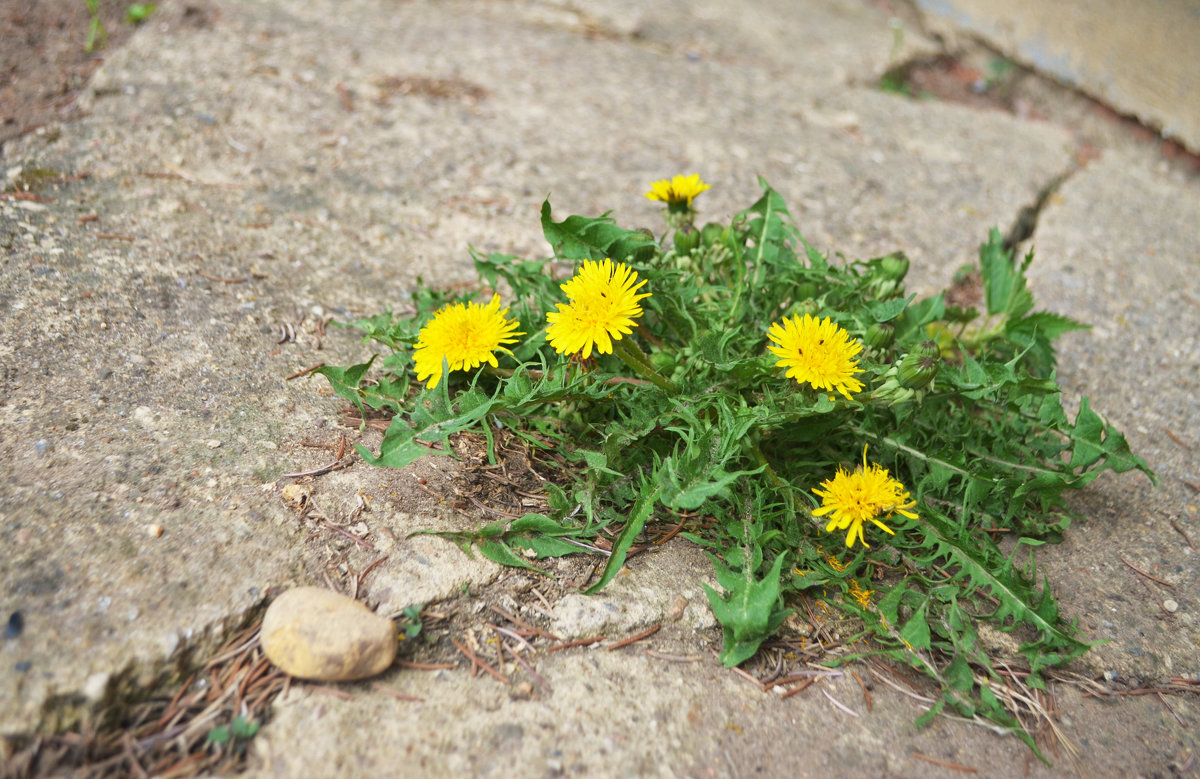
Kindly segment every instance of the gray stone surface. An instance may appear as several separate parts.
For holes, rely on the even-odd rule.
[[[917,6],[925,12],[925,28],[952,39],[967,35],[984,39],[992,48],[1051,77],[1089,93],[1124,114],[1130,114],[1195,151],[1200,149],[1200,106],[1192,97],[1200,83],[1200,59],[1194,47],[1200,32],[1200,15],[1195,4],[1186,0],[1163,0],[1131,6],[1116,0],[1067,0],[1052,4],[1029,0],[917,0]]]
[[[1172,521],[1195,543],[1200,543],[1199,496],[1191,485],[1200,484],[1200,423],[1200,196],[1194,183],[1169,172],[1130,165],[1124,156],[1114,151],[1071,177],[1051,199],[1039,222],[1031,280],[1035,295],[1050,309],[1093,324],[1092,330],[1065,335],[1059,375],[1067,399],[1087,395],[1157,472],[1161,485],[1155,490],[1142,475],[1124,475],[1077,496],[1086,516],[1045,559],[1069,613],[1078,615],[1092,638],[1107,640],[1082,659],[1097,672],[1116,670],[1131,677],[1200,676],[1200,618],[1195,584],[1200,581],[1200,553],[1189,545]],[[1137,576],[1121,558],[1171,583],[1165,588]],[[1182,605],[1177,613],[1161,606],[1168,596]]]
[[[0,733],[33,728],[44,704],[131,683],[197,653],[274,589],[333,576],[329,523],[363,523],[375,551],[388,556],[363,585],[383,614],[511,583],[510,574],[413,529],[468,530],[482,518],[452,500],[460,471],[450,460],[426,460],[398,473],[357,466],[311,480],[306,518],[281,494],[279,476],[329,463],[339,440],[340,401],[321,393],[324,382],[283,378],[318,361],[344,365],[365,355],[352,334],[319,323],[401,307],[416,276],[447,283],[471,278],[466,246],[542,256],[536,209],[548,193],[557,214],[613,212],[624,223],[657,224],[657,208],[641,196],[652,179],[695,170],[714,186],[700,201],[702,215],[722,220],[757,196],[756,173],[783,192],[803,233],[817,246],[865,258],[902,247],[913,260],[914,289],[940,289],[995,224],[1004,229],[1076,160],[1070,131],[1051,123],[880,94],[870,85],[894,58],[929,45],[909,29],[897,54],[891,20],[856,2],[655,3],[610,3],[587,11],[559,2],[264,2],[200,7],[201,23],[178,24],[169,11],[110,56],[93,82],[88,118],[4,145],[3,167],[44,166],[89,177],[46,191],[55,203],[0,200],[0,430],[0,614],[22,611],[26,629],[0,650]],[[415,766],[430,774],[584,771],[602,775],[939,775],[912,752],[979,767],[992,775],[1053,775],[1015,741],[950,719],[914,732],[919,703],[878,684],[870,713],[854,679],[834,679],[786,701],[760,693],[714,661],[719,634],[698,612],[711,569],[703,555],[681,543],[634,559],[605,599],[626,616],[588,626],[579,595],[550,605],[572,632],[630,633],[688,603],[650,644],[539,656],[537,666],[555,690],[522,698],[488,677],[392,669],[383,683],[425,700],[416,705],[359,684],[351,702],[298,688],[256,738],[253,774],[311,776]],[[1163,477],[1158,491],[1136,477],[1100,479],[1078,501],[1087,518],[1038,559],[1091,636],[1107,639],[1080,668],[1142,679],[1166,673],[1197,677],[1196,556],[1170,522],[1200,541],[1195,455],[1196,437],[1196,274],[1200,201],[1194,180],[1107,152],[1052,197],[1036,234],[1035,280],[1042,303],[1098,325],[1066,341],[1061,370],[1071,403],[1083,392],[1122,426]],[[1059,702],[1088,773],[1166,773],[1196,751],[1196,736],[1151,696],[1102,703],[1064,687]],[[1140,579],[1120,556],[1172,582],[1168,590]],[[1171,699],[1184,723],[1200,719],[1194,700]],[[376,445],[378,433],[348,431],[350,440]],[[824,691],[860,716],[837,710]]]

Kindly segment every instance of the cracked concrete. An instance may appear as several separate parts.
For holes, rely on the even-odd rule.
[[[1065,340],[1061,373],[1070,403],[1085,393],[1126,432],[1163,478],[1157,491],[1137,475],[1098,480],[1077,500],[1087,518],[1039,556],[1064,605],[1101,644],[1077,667],[1123,679],[1197,675],[1197,558],[1170,523],[1200,541],[1194,456],[1163,431],[1195,447],[1200,199],[1193,179],[1140,153],[1106,152],[1053,189],[1046,184],[1077,161],[1075,128],[951,104],[908,100],[872,88],[893,59],[936,49],[910,29],[896,53],[893,21],[856,2],[755,2],[752,13],[723,3],[613,3],[585,13],[559,2],[269,2],[222,6],[205,28],[141,30],[94,78],[88,118],[4,145],[3,165],[90,174],[43,191],[53,202],[0,201],[0,366],[0,462],[0,613],[21,612],[26,627],[2,646],[0,733],[29,732],[49,708],[68,717],[78,704],[169,671],[278,588],[338,576],[330,540],[297,521],[274,480],[329,460],[304,442],[335,445],[341,405],[315,380],[284,378],[318,361],[346,365],[366,355],[351,333],[323,323],[401,306],[415,277],[451,283],[472,277],[466,247],[542,256],[536,209],[549,192],[556,213],[613,213],[622,223],[655,224],[657,209],[640,196],[650,180],[693,169],[714,185],[701,202],[702,218],[724,219],[753,200],[759,173],[783,193],[803,234],[819,248],[864,258],[903,248],[913,261],[912,290],[932,293],[973,257],[990,226],[1010,227],[1031,203],[1038,211],[1034,289],[1042,305],[1097,324]],[[253,775],[328,775],[412,765],[434,775],[503,773],[516,763],[538,773],[703,775],[794,774],[938,775],[912,752],[984,768],[997,776],[1054,776],[1015,741],[947,719],[915,732],[916,701],[879,686],[869,713],[852,678],[832,679],[824,690],[861,716],[846,715],[821,696],[765,696],[714,662],[718,637],[695,594],[712,573],[702,554],[681,542],[631,563],[629,577],[605,596],[621,616],[604,629],[632,631],[687,604],[651,648],[686,661],[586,650],[538,658],[554,694],[522,699],[489,678],[392,670],[383,683],[424,699],[412,705],[358,684],[347,702],[298,687],[254,741]],[[352,515],[361,495],[374,547],[389,554],[364,585],[384,613],[502,585],[508,573],[439,539],[407,535],[416,528],[469,529],[483,519],[444,502],[460,466],[433,459],[396,473],[356,466],[312,481],[312,497],[332,519]],[[1062,687],[1059,702],[1091,773],[1166,773],[1196,751],[1196,736],[1147,697],[1106,704]],[[1167,577],[1180,610],[1165,614],[1120,556]],[[1200,716],[1194,700],[1172,702],[1186,723]],[[554,608],[574,615],[577,595]]]
[[[980,38],[1005,55],[1036,69],[1045,75],[1096,97],[1123,114],[1137,116],[1146,125],[1160,129],[1165,137],[1177,139],[1194,151],[1200,150],[1200,108],[1188,97],[1196,91],[1199,61],[1193,44],[1200,32],[1200,16],[1192,3],[1167,0],[1138,8],[1134,14],[1128,6],[1108,0],[1071,0],[1051,5],[1025,0],[986,2],[979,0],[913,0],[924,13],[923,28],[952,42],[967,36]]]

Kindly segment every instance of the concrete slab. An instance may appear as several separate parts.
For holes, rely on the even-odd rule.
[[[1079,89],[1126,114],[1132,115],[1194,151],[1200,150],[1200,104],[1192,97],[1200,86],[1200,59],[1194,45],[1200,34],[1200,8],[1187,0],[1163,0],[1131,6],[1112,0],[1072,0],[1049,5],[1031,0],[917,0],[917,6],[926,13],[926,29],[952,39],[964,35],[977,36],[1009,57],[1067,85]]]
[[[853,2],[790,3],[613,5],[585,13],[558,2],[266,2],[205,9],[207,25],[144,29],[96,75],[88,119],[5,145],[3,164],[90,174],[44,191],[54,202],[0,201],[1,426],[0,613],[22,612],[26,630],[2,646],[0,732],[29,731],[45,710],[67,719],[88,697],[110,696],[194,657],[277,586],[353,578],[338,561],[369,552],[327,525],[361,522],[373,554],[387,553],[364,586],[385,613],[498,585],[498,568],[412,529],[468,530],[484,518],[450,500],[463,473],[448,460],[424,461],[398,473],[356,466],[312,481],[307,514],[285,499],[275,480],[331,461],[342,405],[317,382],[284,378],[313,363],[349,364],[366,353],[350,334],[322,323],[402,306],[416,276],[448,283],[472,277],[465,246],[542,256],[536,209],[548,192],[557,214],[614,212],[622,222],[657,224],[657,208],[640,196],[654,178],[697,170],[714,185],[700,204],[704,216],[722,220],[757,196],[756,172],[784,193],[804,234],[818,246],[865,258],[902,247],[912,259],[915,289],[940,289],[993,225],[1005,228],[1073,163],[1070,133],[1056,125],[877,93],[868,87],[893,57],[893,22]],[[763,771],[927,775],[912,752],[1023,775],[1029,760],[1023,745],[950,720],[915,733],[916,701],[883,693],[870,717],[846,715],[823,696],[782,701],[754,690],[710,657],[719,634],[697,615],[697,588],[712,572],[696,549],[671,550],[671,581],[655,575],[657,558],[638,559],[609,597],[648,605],[604,626],[629,631],[686,603],[683,620],[655,638],[654,651],[699,659],[684,663],[600,650],[544,656],[538,666],[556,692],[521,702],[489,679],[394,672],[384,682],[426,700],[416,708],[364,685],[350,702],[311,691],[286,701],[258,739],[257,773],[313,776],[314,766],[392,769],[411,758],[433,774],[501,771],[492,754],[507,750],[534,770],[732,775]],[[1135,299],[1139,345],[1177,343],[1194,265],[1194,185],[1107,157],[1095,177],[1126,182],[1156,207],[1131,205],[1122,188],[1079,173],[1063,191],[1079,209],[1047,209],[1050,248],[1035,234],[1041,259],[1079,257],[1095,245],[1088,218],[1124,250],[1153,246],[1155,265]],[[1122,730],[1109,723],[1113,709],[1065,691],[1072,737],[1088,740],[1087,766],[1161,770],[1195,750],[1195,739],[1147,699],[1121,704]],[[1185,485],[1175,480],[1153,494],[1143,484],[1104,479],[1080,500],[1099,518],[1047,557],[1065,576],[1100,527],[1107,550],[1135,549],[1144,525],[1119,520],[1141,509],[1169,511],[1194,540],[1200,537]],[[1168,668],[1164,659],[1125,661],[1151,624],[1154,653],[1191,674],[1184,633],[1130,602],[1113,619],[1087,598],[1113,570],[1096,563],[1070,585],[1067,610],[1119,626],[1101,663],[1128,675]],[[1068,375],[1068,363],[1121,363],[1126,341],[1082,335],[1070,341],[1063,376],[1116,418],[1156,458],[1154,405],[1113,372]],[[1062,265],[1046,265],[1043,302],[1073,301],[1085,319],[1094,293]],[[1176,435],[1197,427],[1182,384],[1163,392]],[[1196,577],[1176,542],[1161,558],[1180,591],[1195,592]],[[863,715],[860,687],[846,677],[826,689]],[[1175,296],[1170,320],[1151,307],[1156,280]],[[1123,291],[1122,255],[1111,256],[1105,289]],[[1179,452],[1154,463],[1172,476],[1191,472]],[[1181,356],[1171,375],[1194,382],[1194,363]],[[1129,725],[1155,737],[1131,746],[1121,736]],[[348,431],[349,442],[377,443],[378,433]],[[1172,539],[1156,513],[1155,545]],[[1186,700],[1174,706],[1188,722],[1197,714]],[[1195,604],[1180,595],[1179,624]]]
[[[1044,559],[1070,613],[1078,615],[1093,639],[1105,640],[1081,661],[1098,673],[1116,672],[1129,677],[1200,676],[1200,616],[1196,596],[1200,575],[1200,554],[1192,545],[1200,539],[1199,462],[1195,454],[1200,424],[1200,192],[1192,180],[1169,172],[1134,166],[1120,153],[1110,153],[1070,178],[1050,200],[1040,219],[1031,276],[1035,295],[1050,309],[1093,324],[1092,330],[1065,335],[1059,377],[1068,400],[1085,395],[1103,403],[1104,412],[1157,472],[1162,485],[1155,490],[1143,476],[1123,475],[1077,496],[1086,517]],[[1168,586],[1149,582],[1130,570],[1129,563],[1169,580]],[[1180,604],[1175,613],[1162,606],[1168,598]]]

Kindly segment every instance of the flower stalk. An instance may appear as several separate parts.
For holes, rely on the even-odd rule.
[[[613,341],[613,354],[617,357],[642,378],[650,382],[660,389],[669,394],[678,394],[678,389],[675,384],[661,375],[650,363],[649,359],[636,343],[630,338]]]

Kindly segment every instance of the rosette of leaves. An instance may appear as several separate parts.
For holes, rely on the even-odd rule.
[[[548,490],[549,510],[454,537],[502,564],[535,568],[537,559],[586,552],[578,543],[603,532],[615,539],[591,593],[607,585],[652,516],[708,517],[682,534],[711,555],[720,589],[709,588],[710,603],[724,630],[723,662],[731,666],[749,659],[786,617],[789,597],[805,590],[859,616],[876,652],[909,664],[942,685],[941,707],[1001,724],[1033,742],[988,687],[998,676],[978,637],[982,628],[1018,634],[1022,659],[1034,686],[1041,672],[1088,649],[1074,624],[1065,620],[1023,548],[1058,540],[1072,519],[1063,493],[1083,487],[1103,471],[1150,470],[1084,397],[1072,419],[1060,403],[1053,341],[1082,324],[1035,308],[1024,274],[1033,256],[1016,263],[994,230],[980,249],[983,310],[954,308],[941,293],[918,301],[903,288],[908,262],[900,253],[865,261],[834,262],[802,239],[781,196],[762,181],[763,196],[727,224],[708,224],[679,240],[620,227],[608,215],[555,220],[546,201],[540,219],[554,256],[538,260],[471,251],[482,289],[503,291],[512,316],[528,334],[499,368],[452,376],[431,391],[418,387],[410,355],[420,327],[441,305],[477,296],[417,286],[413,317],[387,313],[352,324],[385,352],[382,361],[319,369],[344,398],[394,415],[378,453],[359,448],[369,463],[400,468],[426,455],[451,455],[450,435],[473,430],[491,439],[501,424],[536,448],[553,448],[571,465]],[[643,315],[632,335],[650,367],[670,384],[644,382],[610,354],[582,366],[556,354],[545,341],[546,313],[562,300],[560,284],[584,260],[625,262],[647,281]],[[918,519],[892,518],[895,536],[870,537],[870,547],[848,548],[810,513],[818,505],[811,489],[860,457],[864,447],[916,498]],[[770,323],[803,313],[830,318],[866,346],[858,362],[864,389],[848,398],[787,382],[766,348]],[[1017,536],[1016,550],[1006,556],[996,543],[1001,531]],[[825,549],[841,549],[834,566]]]

